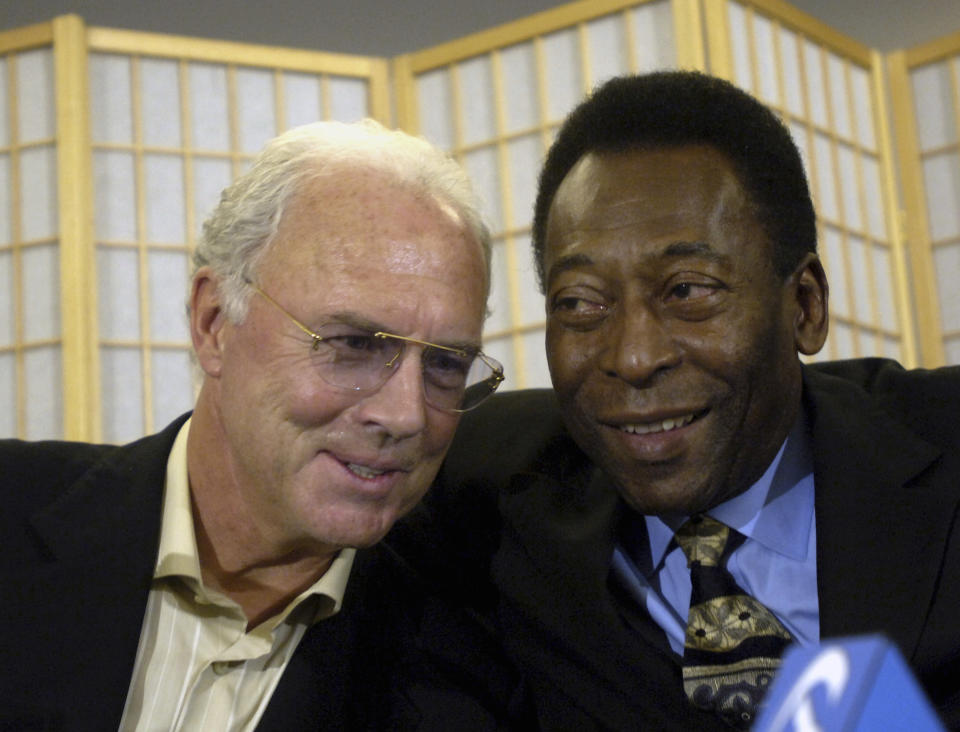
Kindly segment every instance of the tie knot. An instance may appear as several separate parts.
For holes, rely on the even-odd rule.
[[[705,566],[720,566],[730,535],[730,528],[724,524],[708,516],[698,515],[690,518],[676,531],[675,536],[676,541],[687,558],[688,567],[697,562]]]

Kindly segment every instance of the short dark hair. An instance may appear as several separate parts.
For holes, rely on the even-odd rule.
[[[694,71],[664,71],[642,75],[615,77],[600,86],[568,115],[549,151],[539,179],[532,234],[536,269],[542,290],[545,286],[544,253],[547,218],[557,189],[568,172],[585,154],[694,145],[709,145],[727,156],[756,209],[758,221],[773,244],[774,267],[781,278],[789,275],[807,252],[816,252],[816,220],[801,157],[786,127],[769,108],[731,83]]]

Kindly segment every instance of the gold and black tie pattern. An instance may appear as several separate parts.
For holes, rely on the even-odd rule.
[[[686,695],[695,706],[716,712],[723,719],[736,728],[747,729],[754,719],[758,705],[780,663],[780,657],[792,636],[768,609],[741,589],[725,566],[727,558],[745,539],[742,535],[710,517],[694,516],[681,526],[674,537],[686,556],[691,575],[692,589],[683,661],[683,681]]]

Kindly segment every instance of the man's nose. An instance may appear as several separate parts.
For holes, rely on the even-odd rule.
[[[359,406],[364,421],[379,425],[395,439],[400,439],[418,434],[425,428],[427,419],[422,367],[419,348],[407,346],[396,357],[392,372],[380,388],[363,399]]]
[[[637,387],[646,385],[658,374],[679,364],[681,359],[681,350],[673,335],[658,316],[648,307],[636,304],[616,315],[608,325],[608,334],[598,366],[608,375],[621,379]]]

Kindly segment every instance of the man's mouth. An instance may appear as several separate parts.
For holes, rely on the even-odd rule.
[[[663,420],[647,423],[629,424],[619,425],[619,429],[630,434],[646,434],[666,432],[684,427],[694,421],[698,415],[692,413],[690,414],[668,418]]]
[[[384,474],[389,471],[372,468],[364,465],[353,463],[344,463],[348,470],[358,476],[365,479],[372,479]]]

